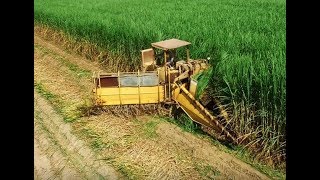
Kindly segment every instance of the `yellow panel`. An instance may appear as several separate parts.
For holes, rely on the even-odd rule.
[[[120,89],[120,93],[121,95],[130,94],[134,94],[138,95],[139,93],[138,87],[121,87]]]
[[[189,117],[195,121],[203,125],[209,126],[209,127],[213,128],[219,132],[220,130],[210,119],[210,118],[206,116],[204,111],[194,103],[192,99],[190,99],[186,93],[183,92],[185,91],[180,91],[180,88],[178,87],[175,88],[173,92],[174,92],[173,97],[179,104]],[[185,88],[185,85],[183,85],[180,87],[186,89]]]
[[[158,86],[154,86],[152,87],[123,87],[119,88],[115,87],[111,88],[110,87],[106,88],[97,88],[96,94],[97,100],[97,102],[102,101],[102,105],[110,105],[131,104],[139,104],[156,103],[163,102],[164,98],[164,90],[163,86],[159,86],[159,92],[158,90]]]
[[[186,113],[195,121],[199,123],[211,127],[210,120],[201,113],[188,99],[189,99],[186,94],[179,94],[176,100],[178,101],[181,106],[182,106],[183,110],[187,111]]]
[[[182,108],[190,118],[199,123],[205,125],[214,129],[219,133],[223,133],[224,134],[234,142],[237,143],[237,139],[226,130],[219,122],[216,117],[213,116],[197,101],[196,100],[184,86],[181,86],[175,85],[176,89],[174,90],[174,94],[173,98],[179,103]]]

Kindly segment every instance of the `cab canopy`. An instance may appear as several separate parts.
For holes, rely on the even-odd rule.
[[[161,41],[159,42],[151,43],[152,46],[156,48],[161,49],[167,51],[165,50],[175,49],[181,47],[190,45],[191,43],[189,42],[177,39],[170,39],[168,40]]]

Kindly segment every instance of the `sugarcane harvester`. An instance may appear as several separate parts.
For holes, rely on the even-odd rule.
[[[197,87],[197,82],[190,77],[208,68],[209,64],[207,59],[199,59],[195,60],[190,58],[189,51],[190,42],[177,39],[170,39],[168,40],[152,43],[152,48],[141,50],[141,68],[136,72],[126,72],[108,73],[98,72],[94,73],[93,78],[94,87],[93,91],[96,105],[104,106],[138,104],[151,104],[160,103],[182,109],[192,120],[206,127],[214,129],[216,133],[224,134],[231,142],[236,142],[236,138],[218,121],[218,117],[209,112],[199,101],[195,99],[195,95]],[[178,60],[177,55],[177,48],[185,48],[186,56],[186,60]],[[154,54],[160,50],[161,59],[159,56]],[[227,116],[223,109],[220,113],[224,113],[223,117]]]

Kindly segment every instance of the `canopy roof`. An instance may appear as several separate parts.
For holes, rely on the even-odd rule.
[[[168,40],[152,43],[151,44],[153,47],[165,50],[172,49],[174,49],[185,46],[192,44],[189,42],[177,39],[170,39]]]

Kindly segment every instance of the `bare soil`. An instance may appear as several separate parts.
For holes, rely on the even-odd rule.
[[[67,65],[74,64],[83,70],[92,72],[100,70],[99,65],[65,50],[58,44],[43,39],[39,34],[35,33],[34,70],[34,80],[36,84],[41,84],[46,90],[55,95],[59,101],[58,105],[54,103],[55,110],[42,96],[35,92],[35,131],[35,142],[34,146],[35,160],[34,172],[36,179],[97,179],[102,176],[108,179],[124,178],[139,179],[269,179],[267,176],[240,160],[216,147],[210,140],[182,130],[176,125],[153,116],[140,116],[135,119],[120,118],[106,113],[96,116],[82,117],[70,123],[64,121],[62,116],[76,116],[77,108],[87,103],[92,87],[90,77],[80,75]],[[61,112],[56,112],[57,107]]]
[[[118,173],[109,165],[105,163],[101,163],[99,160],[100,158],[95,155],[91,149],[86,146],[84,142],[71,133],[71,129],[70,125],[65,123],[60,115],[56,113],[52,106],[42,97],[36,92],[34,92],[34,153],[34,173],[35,179],[86,179],[84,178],[93,179],[99,179],[103,177],[107,179],[118,179]]]

